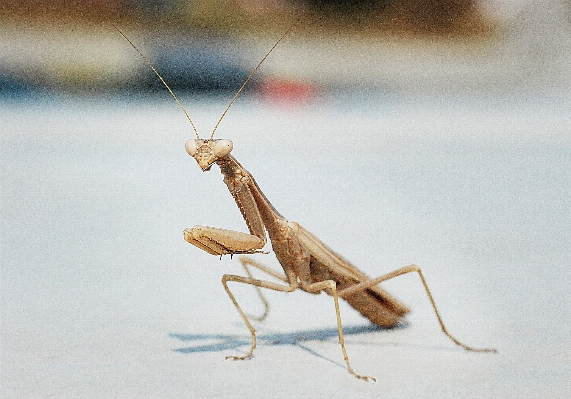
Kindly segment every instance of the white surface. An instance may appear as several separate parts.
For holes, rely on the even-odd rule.
[[[245,100],[234,107],[217,134],[234,140],[234,155],[252,172],[270,200],[286,216],[302,224],[372,277],[414,262],[423,269],[450,332],[469,345],[498,348],[499,354],[466,353],[442,335],[416,276],[404,276],[383,285],[413,308],[407,328],[376,330],[345,304],[342,308],[348,354],[357,372],[378,377],[378,384],[360,382],[347,373],[337,340],[332,299],[324,295],[267,293],[272,307],[268,321],[256,324],[260,343],[251,361],[227,362],[223,356],[246,352],[250,336],[219,282],[223,273],[241,273],[237,260],[215,258],[184,242],[182,229],[199,224],[246,230],[217,168],[202,174],[183,148],[192,131],[176,106],[168,100],[151,104],[90,101],[15,103],[0,107],[2,146],[2,398],[59,397],[121,398],[242,397],[395,397],[474,398],[567,397],[571,389],[571,267],[571,101],[567,95],[524,93],[486,98],[385,98],[378,93],[360,93],[344,98],[332,98],[301,109],[286,110]],[[184,101],[205,137],[226,103]],[[240,302],[251,312],[261,309],[253,290],[235,288]],[[273,255],[257,256],[277,267]]]

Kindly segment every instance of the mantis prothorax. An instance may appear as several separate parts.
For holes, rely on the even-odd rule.
[[[208,139],[200,138],[194,124],[174,93],[148,60],[120,30],[116,28],[147,63],[167,88],[189,120],[197,137],[186,142],[186,150],[197,162],[202,171],[209,171],[214,163],[218,165],[224,177],[224,181],[235,201],[247,225],[249,233],[205,226],[195,226],[184,231],[184,240],[215,256],[262,253],[267,240],[266,232],[271,241],[273,250],[284,271],[284,275],[248,257],[239,257],[248,277],[225,274],[222,278],[222,284],[237,310],[251,333],[251,348],[245,356],[227,356],[235,361],[251,358],[256,345],[256,332],[228,286],[229,281],[255,286],[260,294],[259,287],[288,293],[298,289],[314,294],[325,292],[333,297],[336,315],[339,340],[348,371],[359,379],[377,381],[374,377],[364,376],[356,373],[351,366],[344,343],[343,330],[339,308],[339,298],[346,300],[350,305],[374,324],[388,328],[396,326],[408,312],[408,308],[380,287],[379,283],[407,273],[418,273],[443,333],[458,345],[469,351],[482,352],[496,352],[496,350],[475,348],[461,343],[447,331],[422,272],[418,266],[410,265],[376,278],[370,278],[327,246],[313,234],[295,222],[289,221],[278,212],[262,192],[252,175],[231,154],[233,143],[227,139],[214,139],[214,133],[229,109],[252,76],[289,31],[284,33],[258,64],[229,103]],[[282,282],[278,283],[253,278],[248,266],[252,266]],[[268,309],[267,302],[261,297],[267,309],[261,319],[266,316]]]

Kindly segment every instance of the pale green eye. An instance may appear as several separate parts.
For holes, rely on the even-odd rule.
[[[192,139],[191,139],[187,141],[185,145],[187,153],[191,156],[194,157],[197,151],[198,146],[197,141],[198,140]]]
[[[213,154],[218,158],[222,158],[229,154],[233,148],[233,144],[231,140],[225,139],[220,139],[222,140],[217,140],[212,151]]]

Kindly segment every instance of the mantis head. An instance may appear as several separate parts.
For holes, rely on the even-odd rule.
[[[227,139],[191,139],[186,142],[186,152],[196,160],[200,168],[204,171],[209,171],[213,163],[214,163],[220,159],[225,157],[230,153],[233,148],[233,142]]]
[[[229,155],[233,147],[232,141],[225,139],[213,139],[215,133],[220,123],[236,99],[249,81],[265,60],[295,25],[293,25],[286,31],[266,54],[250,74],[236,93],[223,113],[215,126],[209,139],[200,139],[196,127],[183,106],[175,94],[159,73],[141,51],[135,45],[117,26],[113,25],[118,32],[126,39],[148,65],[161,81],[177,103],[189,121],[196,135],[196,139],[189,140],[186,144],[186,152],[195,159],[200,167],[204,171],[209,171],[213,163]]]

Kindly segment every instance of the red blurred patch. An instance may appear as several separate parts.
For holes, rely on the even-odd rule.
[[[281,78],[265,78],[259,86],[259,91],[264,100],[282,105],[301,105],[306,103],[315,97],[318,93],[318,87],[312,83],[296,80]]]

